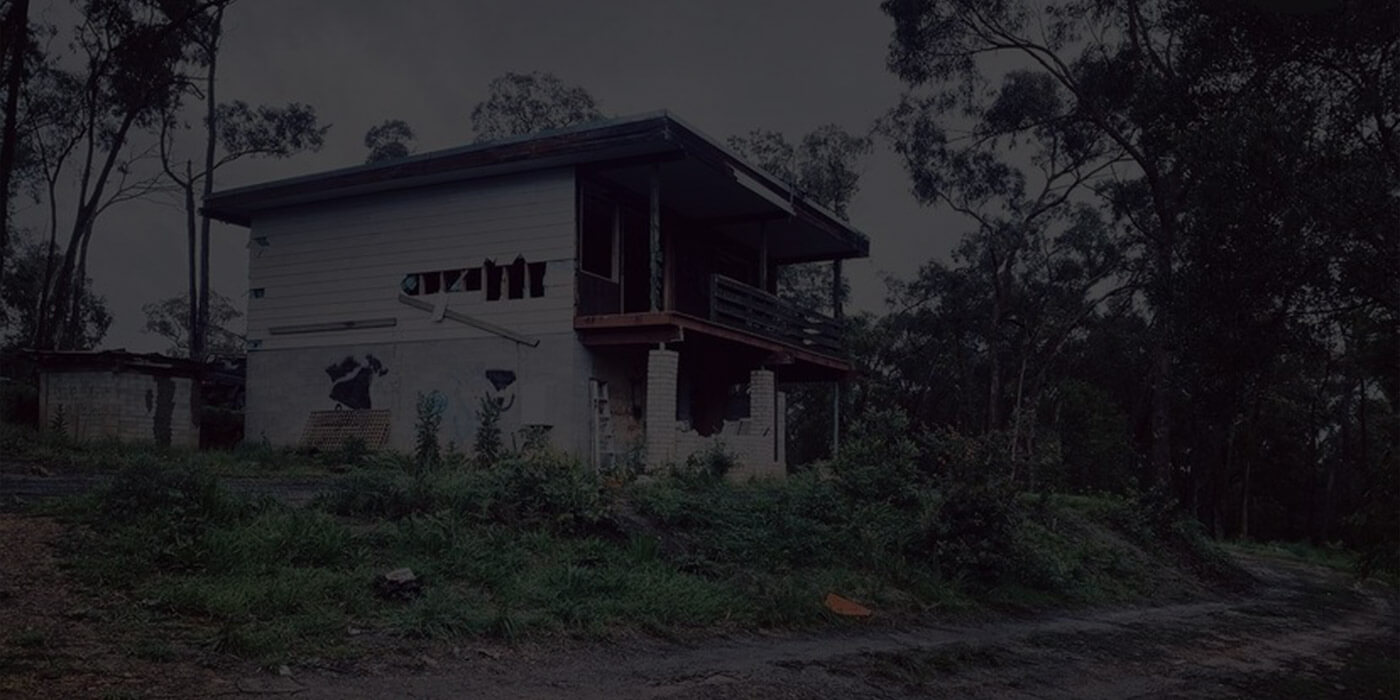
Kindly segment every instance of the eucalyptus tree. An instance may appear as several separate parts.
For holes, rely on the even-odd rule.
[[[488,141],[572,126],[600,119],[604,117],[595,98],[583,87],[568,84],[551,73],[535,71],[528,73],[507,72],[489,81],[487,98],[475,106],[469,116],[477,141]]]
[[[166,178],[181,192],[187,232],[188,298],[197,301],[188,305],[188,356],[195,360],[203,359],[210,328],[210,216],[199,211],[195,189],[201,190],[200,201],[212,195],[216,171],[231,163],[247,157],[286,158],[302,152],[319,150],[329,127],[320,125],[313,107],[293,102],[283,106],[252,106],[241,100],[220,103],[217,99],[218,58],[223,34],[224,15],[233,0],[227,0],[205,9],[196,21],[186,23],[183,34],[192,50],[187,61],[203,73],[185,87],[189,94],[202,98],[204,115],[199,130],[203,158],[197,169],[192,158],[184,159],[182,169],[178,152],[178,133],[196,131],[179,118],[181,103],[174,102],[163,116],[159,141],[161,167]]]
[[[371,163],[402,158],[411,154],[416,136],[411,127],[403,120],[394,119],[385,121],[368,129],[364,137],[364,145],[369,151],[365,163]]]

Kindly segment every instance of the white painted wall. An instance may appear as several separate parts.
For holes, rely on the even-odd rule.
[[[258,215],[251,226],[249,288],[262,288],[262,298],[249,298],[247,338],[255,351],[395,342],[496,337],[488,332],[449,320],[433,322],[429,313],[399,303],[400,282],[407,273],[481,266],[485,258],[506,266],[521,254],[529,262],[547,262],[544,297],[486,301],[484,291],[418,296],[427,302],[446,297],[448,308],[530,336],[571,331],[574,308],[575,198],[573,170],[563,169],[369,195],[277,210]],[[270,328],[385,318],[398,319],[395,327],[273,335]]]

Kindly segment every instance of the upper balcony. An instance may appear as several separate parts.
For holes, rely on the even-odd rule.
[[[779,355],[796,356],[832,370],[848,370],[839,323],[831,317],[788,301],[766,291],[717,273],[708,274],[708,283],[700,296],[690,296],[684,309],[624,312],[622,284],[582,270],[578,277],[578,313],[574,326],[593,344],[622,344],[632,342],[670,342],[683,339],[685,330],[722,338],[760,348]]]

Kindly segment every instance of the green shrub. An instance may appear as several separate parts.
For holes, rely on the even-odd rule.
[[[98,495],[101,519],[104,524],[127,523],[144,519],[157,518],[178,528],[187,528],[236,522],[252,512],[253,506],[247,499],[235,496],[220,487],[216,478],[191,466],[168,467],[158,461],[137,459],[122,469]]]
[[[474,456],[479,466],[489,466],[499,458],[503,449],[503,439],[499,423],[504,410],[502,399],[484,394],[480,399],[476,414],[477,426],[474,438]]]
[[[415,432],[415,466],[419,472],[436,468],[442,463],[439,443],[439,431],[442,418],[447,404],[446,397],[436,390],[425,394],[419,393],[417,398]]]
[[[603,491],[601,482],[594,471],[584,467],[575,459],[555,454],[530,456],[505,459],[492,470],[490,501],[487,510],[493,520],[511,525],[540,526],[559,531],[587,531],[598,527],[611,514],[611,506]]]
[[[702,474],[721,479],[737,465],[737,456],[726,449],[722,442],[717,441],[711,444],[703,450],[689,456],[686,461],[685,468],[689,472]]]
[[[399,519],[412,513],[430,510],[432,503],[432,495],[426,485],[399,474],[385,471],[371,472],[357,472],[338,479],[330,489],[317,496],[312,505],[333,514],[349,517]]]

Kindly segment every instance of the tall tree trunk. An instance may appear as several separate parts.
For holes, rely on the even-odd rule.
[[[88,296],[92,293],[88,286],[88,278],[86,272],[86,264],[92,232],[92,227],[90,222],[80,243],[75,276],[73,281],[74,293],[67,325],[64,332],[63,348],[71,350],[83,350],[82,332],[85,324],[84,313]]]
[[[1155,255],[1156,291],[1154,328],[1150,362],[1149,379],[1151,387],[1150,418],[1149,486],[1170,486],[1172,451],[1171,387],[1172,383],[1174,316],[1172,273],[1172,254],[1168,222],[1163,218]]]
[[[1241,510],[1239,540],[1247,541],[1249,537],[1249,507],[1251,487],[1251,469],[1253,460],[1246,458],[1244,468],[1243,492],[1241,502]]]
[[[38,348],[43,337],[49,312],[49,302],[54,278],[56,258],[56,238],[58,227],[58,217],[56,193],[56,182],[50,178],[48,182],[49,228],[49,235],[45,249],[45,267],[42,285],[35,313],[35,322],[27,345],[32,348]]]
[[[187,231],[188,273],[188,311],[186,339],[186,352],[192,359],[196,357],[194,348],[196,330],[199,326],[198,280],[196,212],[194,196],[194,185],[191,162],[187,161],[186,168],[186,180],[181,184],[184,191]]]
[[[18,98],[23,82],[25,53],[28,43],[28,0],[11,0],[9,11],[3,21],[3,46],[10,52],[6,83],[3,130],[0,134],[0,197],[4,198],[0,205],[0,277],[5,271],[4,263],[9,250],[10,237],[9,196],[13,181],[12,175],[16,158],[18,114]]]
[[[203,174],[203,196],[206,200],[212,194],[217,140],[217,120],[216,79],[218,46],[220,38],[223,7],[216,10],[206,48],[208,63],[206,78],[206,129],[205,166]],[[210,293],[210,241],[211,219],[206,213],[201,216],[198,321],[191,338],[191,359],[203,360],[205,356],[208,332]]]

